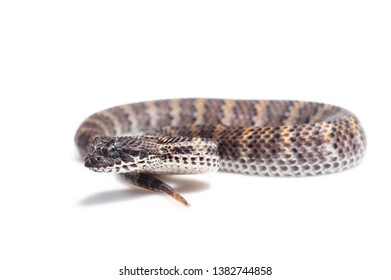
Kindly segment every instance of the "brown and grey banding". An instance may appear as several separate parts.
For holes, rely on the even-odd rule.
[[[342,171],[358,164],[365,153],[366,141],[364,132],[356,116],[345,109],[327,104],[297,101],[257,100],[191,99],[171,99],[129,104],[115,107],[93,114],[84,121],[76,132],[75,141],[82,155],[106,152],[108,142],[92,144],[97,136],[108,141],[113,141],[115,147],[123,147],[128,138],[119,136],[129,133],[134,134],[144,134],[132,140],[134,157],[132,163],[117,162],[110,168],[102,168],[96,171],[109,171],[153,174],[157,173],[172,174],[199,173],[217,170],[249,174],[277,176],[296,176],[326,174]],[[140,159],[139,154],[148,155],[146,159]],[[136,142],[140,149],[134,147]],[[141,147],[146,150],[140,151]]]

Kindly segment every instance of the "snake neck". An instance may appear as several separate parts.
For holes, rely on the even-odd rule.
[[[144,169],[144,172],[159,174],[196,174],[217,171],[219,168],[219,156],[217,144],[213,141],[211,139],[198,137],[181,137],[157,136],[158,141],[160,148],[160,162],[161,164],[152,168]]]

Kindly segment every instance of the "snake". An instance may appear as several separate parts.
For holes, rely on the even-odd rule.
[[[270,176],[298,176],[327,174],[339,172],[355,166],[360,163],[365,153],[366,145],[366,135],[357,117],[348,110],[338,106],[316,102],[288,100],[243,100],[200,98],[185,98],[181,99],[166,99],[133,103],[109,108],[93,114],[86,118],[78,128],[74,139],[86,167],[97,172],[112,172],[119,173],[132,185],[153,191],[165,193],[184,205],[190,205],[174,188],[157,178],[159,174],[199,174],[218,170],[244,174]]]

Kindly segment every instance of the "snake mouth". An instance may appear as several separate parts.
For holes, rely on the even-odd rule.
[[[102,173],[111,173],[109,172],[123,173],[130,172],[135,170],[130,167],[126,165],[121,162],[118,164],[111,160],[103,157],[101,156],[91,156],[91,155],[86,157],[84,164],[84,166],[95,172]]]

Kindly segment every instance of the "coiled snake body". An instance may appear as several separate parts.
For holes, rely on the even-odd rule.
[[[165,192],[185,205],[189,205],[185,199],[167,184],[155,178],[152,174],[181,174],[202,173],[217,170],[250,174],[278,176],[295,176],[325,174],[341,171],[357,165],[363,157],[366,145],[365,134],[357,118],[350,112],[340,107],[320,103],[296,101],[201,99],[171,99],[136,103],[114,107],[91,115],[81,125],[77,131],[75,141],[80,153],[85,157],[85,166],[97,172],[119,172],[130,182],[137,186],[155,191]],[[137,134],[136,136],[121,136],[126,133]]]

